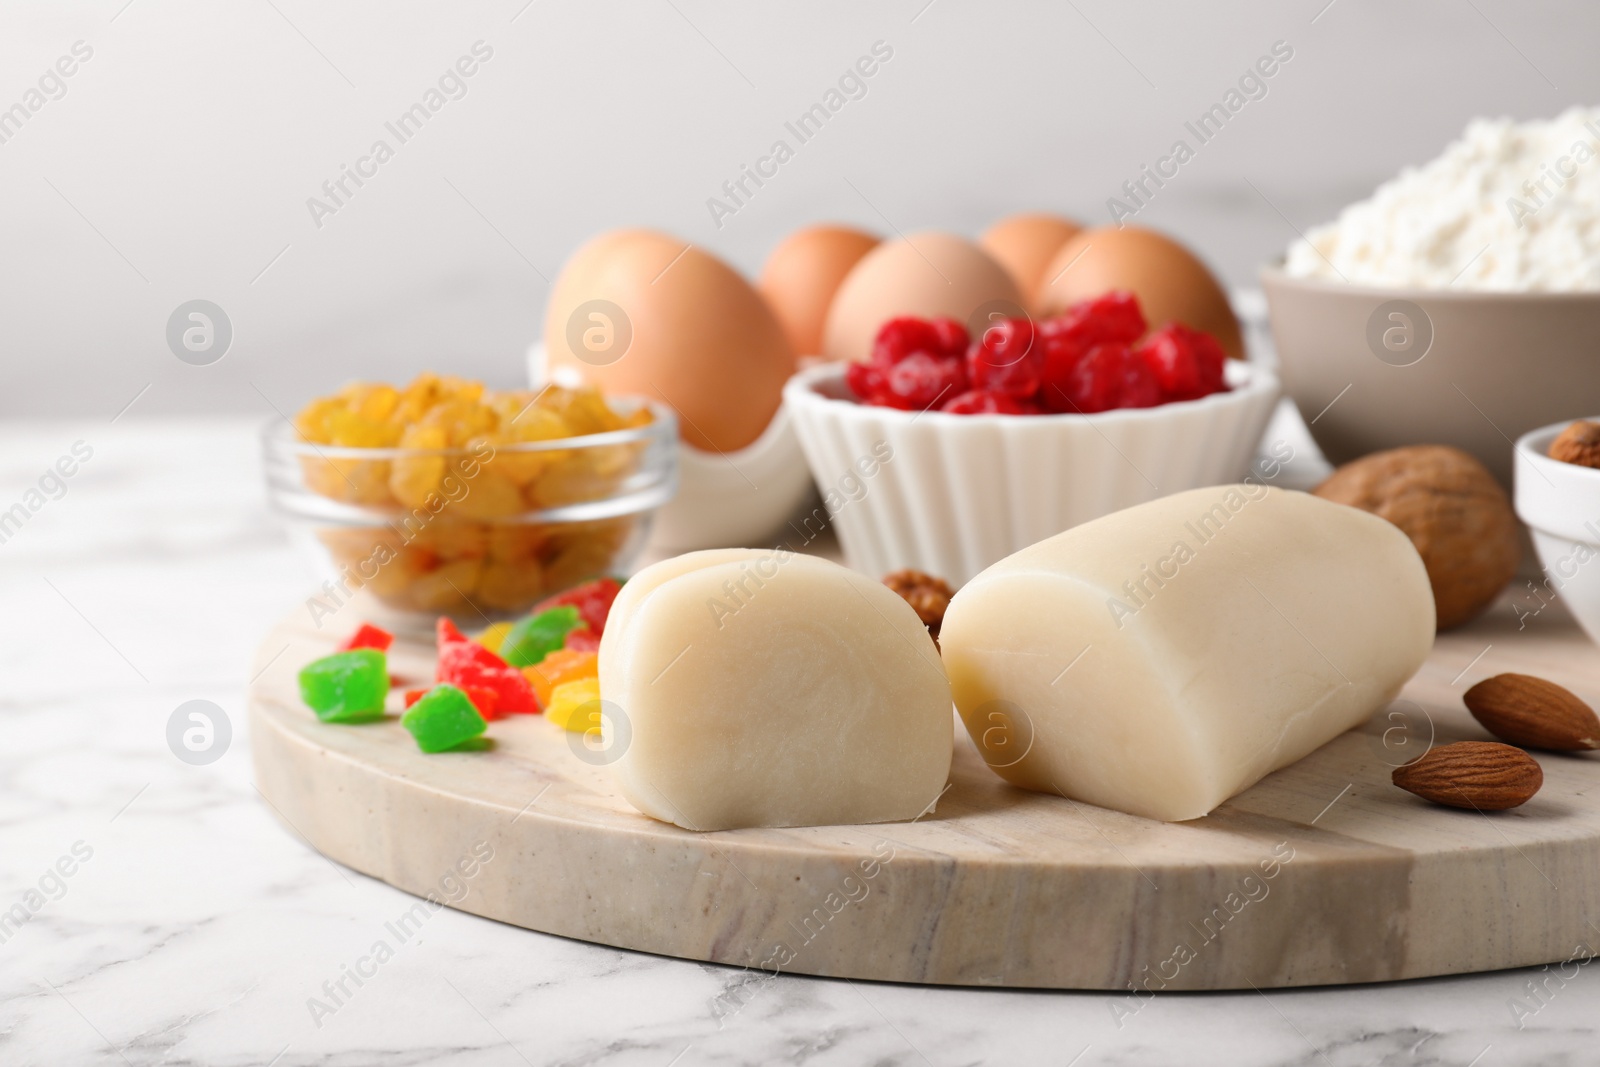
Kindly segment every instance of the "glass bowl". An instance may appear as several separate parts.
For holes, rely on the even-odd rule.
[[[674,413],[665,406],[638,398],[612,397],[606,402],[623,415],[648,407],[654,420],[641,427],[544,441],[447,449],[367,448],[321,445],[302,440],[290,423],[280,420],[263,428],[262,441],[269,500],[288,525],[291,537],[341,598],[364,588],[399,626],[444,614],[475,622],[521,614],[546,597],[596,576],[627,572],[643,546],[653,513],[676,492],[678,435]]]

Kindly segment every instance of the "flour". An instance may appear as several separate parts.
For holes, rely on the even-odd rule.
[[[1316,228],[1289,248],[1285,269],[1292,276],[1349,282],[1356,285],[1513,291],[1600,290],[1600,109],[1573,108],[1554,119],[1517,124],[1508,119],[1475,119],[1439,157],[1419,167],[1408,167],[1364,201],[1345,207],[1336,221]]]

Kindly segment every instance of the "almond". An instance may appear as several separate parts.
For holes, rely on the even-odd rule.
[[[1600,717],[1584,702],[1565,688],[1535,676],[1507,673],[1478,682],[1464,694],[1464,702],[1474,717],[1496,737],[1516,745],[1558,751],[1600,749]]]
[[[1447,806],[1484,811],[1503,810],[1519,806],[1536,794],[1543,782],[1542,769],[1536,760],[1518,748],[1494,742],[1468,742],[1455,743],[1432,749],[1418,759],[1395,769],[1391,777],[1395,785],[1424,799]]]

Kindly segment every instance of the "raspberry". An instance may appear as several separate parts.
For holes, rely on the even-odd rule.
[[[1034,326],[1030,319],[1004,319],[985,329],[980,338],[971,345],[967,355],[968,376],[974,389],[1001,392],[1017,398],[1030,398],[1038,391],[1044,362],[1042,346],[1037,343]]]
[[[1135,356],[1149,366],[1159,383],[1164,400],[1191,400],[1227,389],[1224,380],[1225,353],[1218,342],[1209,335],[1178,323],[1171,323],[1147,337],[1134,352]]]
[[[945,339],[935,324],[922,319],[911,317],[899,317],[891,320],[882,326],[876,336],[871,356],[871,362],[885,368],[896,363],[917,352],[938,355],[944,351]]]
[[[1019,415],[1040,413],[1038,406],[1029,400],[1017,398],[1008,394],[990,390],[976,389],[960,394],[947,402],[938,410],[954,414],[996,414]]]
[[[946,398],[961,392],[966,389],[966,375],[960,360],[937,358],[924,352],[914,352],[896,363],[887,370],[887,405],[909,410],[925,410]]]
[[[939,341],[939,353],[948,358],[964,358],[969,345],[969,336],[966,327],[958,321],[950,318],[936,318],[931,322]]]

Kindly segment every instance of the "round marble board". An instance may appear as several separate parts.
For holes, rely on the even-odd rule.
[[[1461,693],[1477,679],[1510,670],[1546,676],[1590,699],[1600,696],[1600,652],[1555,608],[1528,619],[1525,630],[1506,606],[1463,630],[1441,636],[1432,657],[1391,708],[1197,821],[1170,825],[1008,786],[987,768],[959,725],[951,785],[934,810],[913,823],[694,833],[638,815],[614,790],[607,767],[587,764],[569,748],[569,735],[536,715],[492,721],[489,750],[423,755],[392,714],[379,724],[322,725],[297,697],[296,671],[355,625],[316,630],[303,613],[279,625],[262,645],[249,700],[257,786],[282,820],[328,857],[410,892],[513,925],[614,946],[775,972],[923,983],[1098,989],[1224,989],[1369,982],[1565,961],[1600,941],[1600,755],[1537,754],[1546,774],[1542,792],[1521,809],[1492,815],[1434,807],[1390,785],[1390,770],[1428,744],[1488,737],[1462,708]],[[434,667],[431,640],[402,636],[389,655],[398,688],[428,684]]]

